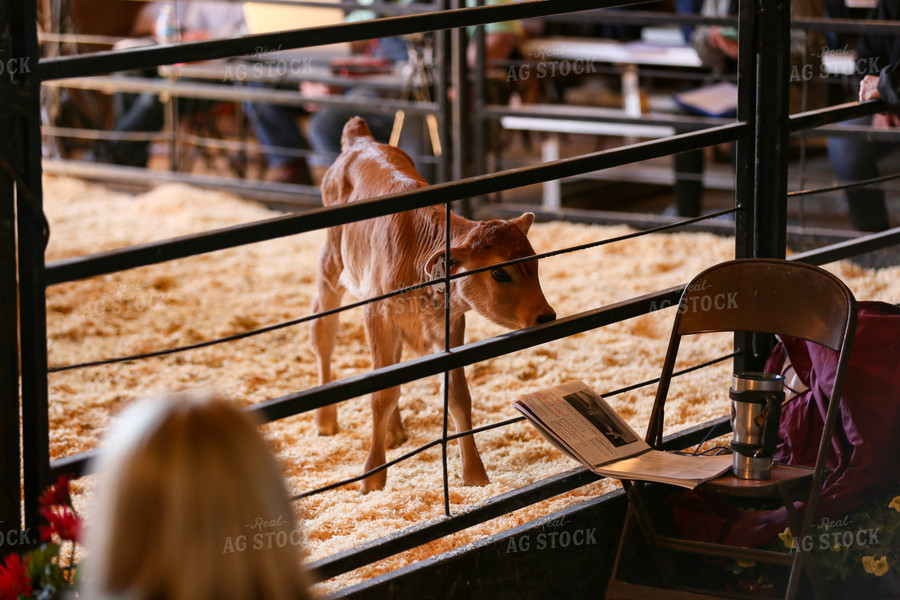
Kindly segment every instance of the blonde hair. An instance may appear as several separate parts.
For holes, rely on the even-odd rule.
[[[300,565],[299,533],[279,465],[249,415],[219,397],[179,395],[137,402],[122,412],[97,461],[98,481],[85,542],[87,550],[84,583],[89,598],[125,597],[136,600],[296,600],[310,597],[305,575]]]

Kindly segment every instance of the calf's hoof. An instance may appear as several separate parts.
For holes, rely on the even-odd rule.
[[[318,435],[323,436],[330,436],[334,435],[338,432],[338,428],[337,424],[330,424],[326,425],[318,425],[317,428]]]
[[[336,407],[332,406],[328,406],[317,409],[315,417],[315,422],[319,436],[326,436],[335,435],[338,431],[338,424]]]
[[[360,494],[364,495],[370,492],[382,490],[386,484],[386,472],[382,471],[365,478],[360,485]]]
[[[468,486],[481,487],[489,484],[490,480],[487,474],[482,470],[480,473],[464,474],[463,479],[464,484]]]

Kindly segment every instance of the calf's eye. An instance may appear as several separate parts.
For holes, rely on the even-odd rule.
[[[512,281],[511,277],[505,270],[501,269],[495,269],[491,271],[492,278],[496,281],[500,283],[508,283]]]

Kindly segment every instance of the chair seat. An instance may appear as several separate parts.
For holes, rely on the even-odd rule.
[[[697,489],[714,493],[749,498],[780,497],[783,491],[788,491],[799,496],[806,496],[813,479],[814,469],[807,467],[776,464],[772,467],[770,479],[760,480],[744,479],[737,477],[730,471],[713,480],[701,484]]]

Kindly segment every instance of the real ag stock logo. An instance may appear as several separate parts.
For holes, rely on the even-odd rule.
[[[539,79],[550,78],[561,76],[593,74],[598,73],[593,59],[567,58],[565,47],[554,49],[549,49],[545,47],[539,47],[531,52],[532,61],[517,65],[509,65],[507,81],[511,82],[527,80],[531,78]]]

